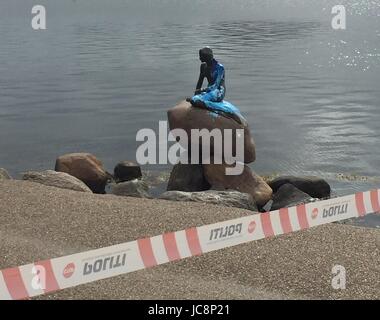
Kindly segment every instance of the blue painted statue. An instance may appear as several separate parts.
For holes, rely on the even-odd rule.
[[[193,106],[208,109],[213,112],[222,114],[233,118],[240,123],[244,119],[240,113],[239,109],[230,103],[224,100],[226,91],[225,82],[225,71],[224,66],[217,61],[214,57],[212,49],[207,46],[199,51],[199,57],[201,62],[200,73],[196,88],[195,95],[191,98],[187,99]],[[202,87],[205,77],[208,81],[208,86],[202,90]]]

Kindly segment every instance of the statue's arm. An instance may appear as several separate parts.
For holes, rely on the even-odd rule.
[[[205,69],[206,65],[202,63],[200,69],[200,73],[199,78],[197,83],[196,88],[195,94],[197,94],[201,93],[202,90],[201,89],[204,81],[205,75]]]

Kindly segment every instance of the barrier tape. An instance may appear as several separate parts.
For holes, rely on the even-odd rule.
[[[265,238],[289,233],[307,229],[321,225],[380,212],[380,189],[347,196],[297,206],[264,213],[260,213],[231,220],[160,235],[103,248],[6,269],[0,272],[0,300],[24,299],[53,292],[91,282],[124,274],[166,263],[249,242]]]

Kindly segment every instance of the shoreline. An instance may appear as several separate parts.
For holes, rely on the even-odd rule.
[[[379,186],[372,183],[380,182],[380,177],[374,176],[374,177],[354,175],[344,174],[331,174],[319,175],[319,177],[331,185],[331,194],[330,198],[340,197],[361,191],[365,191],[376,188]],[[167,190],[171,174],[171,170],[163,170],[153,169],[147,170],[145,166],[141,166],[142,177],[138,179],[146,184],[147,188],[147,195],[153,199],[159,199]],[[380,216],[373,214],[369,214],[361,218],[353,218],[346,220],[337,223],[370,228],[380,229]],[[268,183],[274,179],[278,178],[285,177],[286,173],[272,172],[260,175],[265,182]],[[33,172],[31,171],[24,171],[17,174],[8,175],[13,180],[23,181],[24,172]],[[105,186],[105,194],[113,194],[111,182],[115,182],[114,179]],[[0,168],[4,173],[9,174],[7,170]],[[334,189],[338,184],[342,185],[341,188]],[[364,189],[363,184],[368,184],[368,188]],[[361,183],[361,187],[353,184],[355,183]],[[133,196],[126,194],[122,194],[119,196]],[[32,171],[35,172],[47,172],[46,171]],[[343,187],[343,183],[347,184],[347,186]],[[350,184],[351,188],[348,187]]]
[[[307,230],[241,245],[145,270],[64,290],[57,293],[38,297],[38,299],[65,299],[69,298],[88,299],[176,299],[180,298],[209,299],[380,299],[380,290],[377,285],[379,270],[380,230],[336,224],[330,224]],[[0,182],[0,256],[0,269],[116,244],[144,237],[235,218],[253,213],[247,210],[203,204],[91,194],[49,187],[26,181],[9,180]],[[331,286],[331,268],[336,264],[344,265],[348,273],[347,290],[334,291]]]

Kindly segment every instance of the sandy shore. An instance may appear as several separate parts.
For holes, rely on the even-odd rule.
[[[54,294],[38,297],[42,299],[256,299],[380,299],[380,253],[380,230],[333,224],[304,231],[254,242],[153,268],[64,290]],[[54,188],[23,181],[0,181],[0,269],[120,243],[144,237],[234,218],[253,214],[249,211],[194,203],[186,203],[118,197],[110,195],[95,195]],[[331,284],[331,271],[334,264],[343,265],[347,271],[347,290],[333,291]]]

